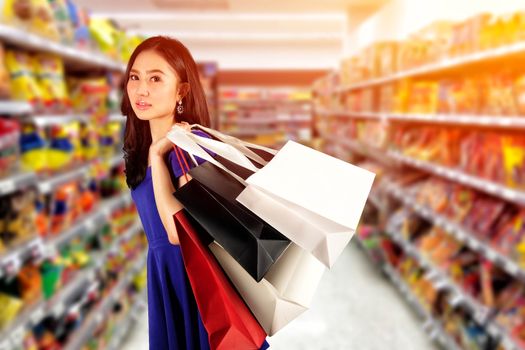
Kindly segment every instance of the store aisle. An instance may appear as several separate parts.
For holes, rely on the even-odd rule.
[[[362,251],[357,248],[355,244],[351,244],[349,248],[343,253],[331,271],[325,275],[314,301],[312,308],[293,322],[278,334],[269,339],[272,349],[281,350],[324,350],[344,350],[348,349],[363,350],[431,350],[435,348],[421,327],[421,323],[393,287],[373,266]],[[123,350],[138,350],[147,349],[147,318],[145,314],[131,331]]]

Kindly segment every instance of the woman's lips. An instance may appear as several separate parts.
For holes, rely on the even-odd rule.
[[[151,104],[145,103],[147,102],[140,101],[135,103],[137,109],[141,110],[145,110],[151,107]]]

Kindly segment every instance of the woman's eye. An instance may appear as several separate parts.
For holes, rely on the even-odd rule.
[[[133,74],[131,76],[130,74],[129,80],[138,80],[138,76]]]
[[[156,76],[152,76],[154,77],[151,77],[151,80],[155,82],[159,82],[161,80],[160,77]]]

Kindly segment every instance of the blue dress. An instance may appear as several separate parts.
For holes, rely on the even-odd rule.
[[[156,208],[150,167],[148,167],[144,180],[131,193],[148,240],[147,273],[148,308],[149,340],[149,349],[154,350],[178,350],[209,349],[208,335],[200,317],[195,299],[184,267],[180,246],[171,244]],[[173,151],[169,158],[177,161]]]
[[[155,201],[150,167],[148,167],[144,179],[131,193],[148,240],[147,273],[148,308],[149,346],[150,350],[205,350],[209,348],[208,334],[202,322],[192,290],[186,272],[182,257],[180,246],[171,244],[157,210]],[[168,159],[176,178],[180,177],[182,173],[174,151],[170,151]],[[270,345],[265,341],[260,349],[266,349]],[[195,157],[199,164],[205,161]],[[207,135],[198,131],[193,132],[199,135]]]

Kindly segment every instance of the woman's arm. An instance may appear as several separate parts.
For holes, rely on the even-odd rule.
[[[150,147],[151,172],[155,199],[157,209],[162,222],[168,235],[169,242],[174,245],[179,244],[179,240],[173,217],[174,214],[183,209],[182,205],[173,195],[175,188],[172,182],[168,167],[164,159],[166,145],[171,148],[172,144],[167,138],[165,141],[162,140],[154,146]],[[179,188],[187,182],[183,175],[179,180]],[[188,174],[188,181],[191,175]]]

